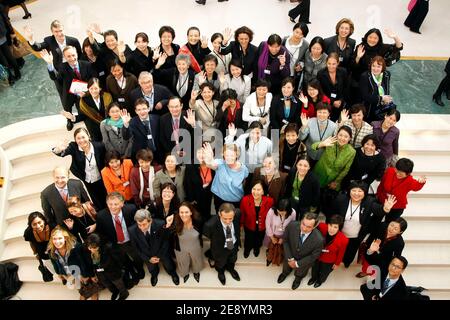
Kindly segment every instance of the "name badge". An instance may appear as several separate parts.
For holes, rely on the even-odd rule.
[[[125,99],[123,98],[118,98],[118,102],[125,102]]]
[[[343,57],[341,55],[339,58],[339,62],[342,62],[343,61]]]
[[[257,221],[256,219],[256,225],[260,224],[259,223],[258,219]]]
[[[105,74],[104,70],[103,72],[102,70],[100,73],[99,71],[99,76],[104,76]]]
[[[367,178],[368,176],[368,174],[366,174],[362,176],[361,180],[363,180]]]
[[[299,201],[299,197],[297,196],[296,196],[293,198],[297,201]]]
[[[281,232],[284,232],[284,229],[281,225],[280,228],[279,226],[277,230]]]
[[[289,170],[291,169],[291,167],[286,165],[284,165],[284,169]]]
[[[270,75],[271,74],[270,70],[266,70],[268,69],[264,70],[264,74]]]
[[[126,187],[131,184],[129,183],[131,182],[127,181],[123,183],[123,186]]]
[[[228,241],[232,241],[232,238],[226,238],[227,243]]]
[[[322,252],[325,253],[329,253],[329,250],[325,249],[323,249]]]
[[[331,93],[330,96],[332,98],[336,98],[337,96],[337,94],[335,93]]]
[[[203,187],[204,189],[208,187],[209,185],[209,183],[205,184],[203,184]]]
[[[288,124],[289,122],[287,120],[283,119],[282,121],[284,124]]]
[[[102,268],[100,268],[95,270],[98,272],[104,272],[104,269]]]
[[[148,136],[147,134],[147,139],[150,140],[152,140],[152,136],[150,133]]]

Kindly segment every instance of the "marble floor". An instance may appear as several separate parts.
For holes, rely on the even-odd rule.
[[[294,6],[289,1],[269,0],[233,0],[223,3],[209,0],[206,6],[196,5],[193,0],[128,0],[122,4],[116,1],[91,1],[85,0],[67,1],[38,0],[27,5],[34,18],[27,20],[22,20],[23,12],[21,8],[14,9],[10,12],[11,22],[19,33],[27,24],[33,28],[36,39],[40,40],[49,34],[49,25],[52,20],[58,18],[65,24],[66,34],[75,36],[81,40],[85,38],[85,28],[89,23],[98,22],[104,29],[113,28],[117,30],[120,37],[133,48],[134,35],[140,31],[148,32],[152,47],[158,43],[157,31],[162,24],[172,25],[178,33],[174,42],[182,44],[186,42],[185,30],[192,25],[196,25],[208,36],[227,27],[234,29],[244,24],[250,26],[255,32],[254,43],[257,44],[266,38],[270,33],[289,34],[293,24],[287,19],[287,11]],[[407,13],[406,0],[380,0],[362,1],[340,0],[338,5],[332,4],[327,0],[313,0],[311,7],[311,21],[309,39],[319,34],[325,36],[332,35],[335,22],[344,16],[350,17],[355,23],[356,29],[353,38],[359,40],[368,28],[373,26],[395,30],[404,43],[403,60],[391,67],[392,77],[392,92],[400,111],[408,113],[450,113],[450,102],[444,99],[447,106],[443,108],[431,103],[431,96],[443,76],[443,69],[447,58],[450,54],[450,20],[448,16],[450,2],[446,0],[434,0],[430,6],[430,11],[421,29],[422,35],[412,33],[402,24]],[[48,77],[44,62],[30,54],[23,69],[23,78],[11,88],[4,84],[0,84],[0,127],[19,121],[40,116],[55,114],[61,110],[60,103],[52,82]],[[439,46],[434,45],[439,40]],[[112,4],[105,7],[105,3]]]

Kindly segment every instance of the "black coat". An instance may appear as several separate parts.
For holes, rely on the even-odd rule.
[[[195,202],[198,204],[204,201],[206,195],[206,193],[210,193],[212,182],[210,184],[207,188],[203,188],[203,184],[201,175],[200,170],[200,164],[189,164],[186,165],[184,181],[184,187],[186,195],[185,199],[186,201]],[[215,175],[215,171],[211,169],[212,180],[213,180]]]
[[[102,135],[100,129],[100,123],[98,123],[89,117],[79,110],[78,111],[78,116],[77,114],[75,122],[79,122],[83,121],[91,136],[92,140],[97,141],[102,141]],[[106,107],[104,99],[104,94],[100,94],[100,109],[98,109],[91,95],[88,92],[82,99],[81,103],[85,104],[90,108],[91,108],[96,112],[98,112],[104,120],[106,116]]]
[[[291,104],[289,116],[285,119],[284,108],[284,102],[282,95],[277,95],[272,99],[270,111],[270,124],[272,129],[281,129],[285,124],[290,123],[295,123],[300,126],[301,120],[300,116],[301,110],[301,104],[298,100],[292,101],[291,99]]]
[[[177,68],[173,68],[169,69],[155,69],[153,73],[156,83],[166,86],[171,92],[174,96],[179,96],[177,89],[177,85],[180,73]],[[188,69],[188,88],[185,95],[181,99],[183,106],[183,110],[189,109],[189,102],[194,83],[195,73],[192,69]]]
[[[247,52],[245,55],[239,42],[231,41],[228,46],[221,48],[220,53],[224,55],[231,53],[232,55],[232,59],[236,59],[240,61],[243,67],[243,74],[246,75],[253,73],[252,83],[257,80],[258,57],[258,48],[254,45],[250,43],[247,48]]]
[[[375,112],[381,105],[382,98],[379,94],[378,87],[374,80],[370,71],[367,71],[362,74],[360,78],[359,87],[361,95],[363,102],[366,107],[366,115],[369,119],[378,120],[383,120],[374,118]],[[385,95],[390,95],[390,79],[391,75],[389,71],[385,70],[383,73],[382,83],[381,84],[384,90]]]
[[[138,78],[141,72],[145,71],[150,72],[154,69],[155,64],[153,60],[153,51],[149,46],[148,49],[149,55],[145,56],[137,47],[127,58],[126,65],[127,70],[132,73]]]
[[[86,166],[86,158],[84,152],[79,150],[78,144],[72,141],[65,150],[58,154],[55,153],[57,156],[64,157],[68,155],[72,155],[72,160],[70,170],[76,177],[85,182],[86,174],[85,170]],[[105,167],[105,153],[106,151],[103,143],[101,142],[92,141],[92,146],[93,144],[95,158],[98,170],[101,174],[101,170]]]
[[[150,231],[150,244],[147,240],[143,232],[138,228],[137,224],[134,225],[128,228],[128,230],[132,244],[136,248],[139,255],[144,262],[149,262],[150,258],[155,256],[161,259],[164,257],[170,260],[169,247],[169,239],[168,241],[169,230],[164,228],[165,224],[164,220],[157,219],[153,219],[151,224]]]
[[[87,268],[90,275],[92,277],[97,273],[102,273],[107,279],[112,280],[116,280],[121,279],[122,275],[122,270],[124,263],[121,258],[120,254],[114,246],[110,242],[100,246],[100,262],[98,265],[94,265],[91,256],[90,252],[86,249],[84,251],[85,259],[87,263]],[[104,269],[100,272],[99,269]]]
[[[120,61],[119,57],[113,51],[108,48],[104,42],[100,44],[99,45],[100,50],[97,58],[99,67],[100,69],[105,71],[105,77],[107,77],[110,73],[110,67],[113,61],[118,60]],[[124,54],[127,61],[132,53],[132,51],[127,44],[126,47]],[[127,65],[125,63],[125,68],[128,72],[127,68]]]
[[[130,122],[128,129],[124,126],[122,131],[122,135],[125,140],[129,140],[131,136],[133,140],[131,155],[132,159],[135,159],[136,154],[139,150],[144,149],[150,149],[153,153],[156,158],[156,153],[159,149],[159,117],[155,115],[150,114],[149,116],[152,139],[148,139],[148,134],[144,125],[138,116],[133,117]]]
[[[311,206],[312,207],[318,208],[319,204],[320,196],[320,184],[319,180],[313,171],[309,170],[304,179],[300,187],[300,198],[297,205],[294,209],[296,209],[297,217],[301,217],[301,215],[310,210]],[[289,173],[287,180],[285,195],[288,197],[292,197],[293,185],[297,171],[296,167],[293,167]]]
[[[347,71],[344,68],[338,67],[336,71],[336,84],[333,84],[329,75],[327,68],[320,70],[317,75],[317,79],[320,83],[322,87],[323,92],[326,96],[330,98],[331,105],[338,100],[342,100],[341,108],[345,106],[345,102],[348,101],[349,93],[349,80]]]
[[[77,266],[80,268],[81,276],[85,277],[89,277],[90,274],[87,265],[86,258],[83,252],[84,248],[78,241],[73,249],[70,252],[68,259],[68,266]],[[64,270],[64,266],[60,263],[58,259],[50,256],[51,261],[57,275],[66,275],[66,271]]]
[[[228,131],[227,121],[229,109],[228,108],[224,111],[222,110],[222,106],[219,104],[216,115],[215,120],[218,124],[218,128],[221,132],[222,133],[223,139],[227,136],[226,131],[227,129]],[[242,105],[238,110],[234,111],[236,112],[235,120],[234,124],[237,129],[241,129],[245,132],[246,131],[248,127],[248,123],[242,120],[242,112],[243,110]]]
[[[342,61],[339,62],[339,66],[344,68],[350,71],[351,60],[355,48],[356,42],[353,38],[347,38],[347,43],[345,49],[341,50],[337,42],[338,35],[336,35],[324,39],[325,47],[325,53],[328,55],[333,52],[337,53]]]
[[[98,212],[97,217],[97,226],[96,230],[102,238],[104,243],[109,242],[113,244],[117,244],[117,238],[116,231],[112,216],[108,208],[106,208]],[[133,204],[125,204],[122,209],[123,216],[126,226],[124,227],[129,228],[135,224],[134,217],[137,210],[136,206]]]
[[[153,85],[154,99],[154,105],[152,109],[149,113],[152,114],[161,115],[168,112],[167,106],[168,100],[172,95],[168,88],[162,85],[155,84]],[[137,87],[130,92],[130,100],[133,107],[134,107],[136,101],[140,98],[144,98],[141,87]],[[159,101],[164,107],[160,110],[155,110],[154,107]]]
[[[344,179],[342,185],[344,190],[351,180],[360,180],[364,182],[369,186],[372,184],[375,179],[380,179],[383,175],[386,165],[386,161],[384,156],[380,153],[374,156],[367,156],[363,153],[362,148],[356,148],[356,154],[351,167],[348,174]],[[366,177],[363,179],[364,175]]]
[[[194,46],[188,43],[185,44],[185,45],[189,50],[197,61],[200,68],[203,68],[204,63],[204,59],[211,51],[208,47],[206,48],[202,48],[201,45],[200,41],[195,45]]]
[[[30,47],[35,51],[40,51],[45,49],[52,52],[53,58],[53,64],[56,70],[60,70],[63,64],[63,54],[57,43],[56,39],[53,35],[51,36],[45,37],[43,42],[39,43],[40,42],[36,42]],[[78,39],[74,38],[75,37],[66,36],[66,45],[75,47],[79,58],[82,56],[82,52],[80,43],[79,43]]]
[[[78,107],[79,97],[69,92],[72,82],[77,77],[72,67],[66,62],[61,64],[60,68],[58,69],[55,67],[54,71],[48,73],[52,80],[56,80],[62,82],[63,105],[67,111],[72,107],[76,103]],[[80,81],[88,82],[92,78],[98,76],[90,63],[85,61],[79,60],[78,62],[79,66],[79,70],[81,77]]]
[[[359,220],[361,227],[358,236],[359,241],[362,241],[369,232],[370,230],[372,219],[376,217],[381,218],[387,213],[383,209],[383,205],[379,204],[374,198],[370,196],[366,196],[362,201],[360,205],[360,209]],[[334,201],[333,206],[333,213],[341,215],[345,219],[346,214],[350,203],[350,197],[345,194],[339,194]]]
[[[172,141],[171,138],[173,131],[173,119],[171,114],[168,113],[160,117],[159,134],[159,140],[162,154],[165,155],[170,153],[176,145],[175,141]],[[186,112],[182,112],[180,117],[179,126],[179,130],[183,129],[188,131],[191,139],[190,143],[191,147],[190,151],[191,153],[191,158],[193,158],[194,143],[193,142],[194,135],[194,131],[192,127],[188,124],[184,118],[186,116]],[[190,141],[183,142],[183,138],[180,131],[179,143],[181,148],[181,144],[185,144]],[[184,148],[186,152],[190,152],[188,149]]]
[[[379,295],[382,289],[369,289],[366,283],[360,286],[360,290],[363,296],[364,300],[371,301],[373,296],[376,296],[376,300],[390,301],[403,300],[408,299],[408,293],[406,288],[406,284],[401,274],[398,280],[393,287],[389,289],[385,295],[383,295],[380,299]],[[387,270],[382,270],[380,280],[379,279],[381,286],[386,279],[388,273]],[[375,282],[378,278],[371,281],[372,287],[375,287]]]

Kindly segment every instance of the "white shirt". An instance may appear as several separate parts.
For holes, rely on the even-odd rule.
[[[124,89],[126,86],[126,79],[123,75],[120,79],[116,79],[116,81],[118,85],[121,89]]]
[[[243,121],[246,121],[250,125],[252,122],[261,120],[260,118],[266,117],[267,121],[263,126],[262,135],[267,136],[267,132],[270,122],[270,110],[272,99],[272,93],[268,92],[265,99],[265,105],[260,107],[258,105],[257,101],[256,92],[249,95],[244,104],[242,114]]]
[[[85,181],[89,183],[93,183],[99,181],[101,178],[100,172],[99,172],[95,157],[94,149],[92,143],[90,143],[90,149],[88,153],[89,154],[85,154],[85,172],[86,176]],[[82,150],[79,146],[79,150],[82,151]]]
[[[357,238],[360,230],[361,228],[360,220],[359,219],[361,207],[358,205],[356,206],[352,204],[350,199],[350,201],[346,214],[344,224],[342,231],[349,239],[353,238]]]
[[[387,293],[396,283],[399,279],[400,278],[394,279],[390,279],[388,275],[387,279],[389,279],[389,283],[387,288],[385,292],[384,291],[384,295],[380,290],[379,296],[380,298],[387,294]],[[385,278],[382,284],[383,285],[385,280],[386,280]]]
[[[94,103],[95,103],[98,110],[100,110],[100,104],[101,100],[99,95],[98,99],[93,98]]]
[[[56,39],[56,42],[58,46],[61,51],[62,58],[62,62],[65,63],[66,61],[66,59],[64,57],[63,51],[67,45],[66,42],[66,38],[64,38],[64,41],[61,45]]]
[[[300,49],[302,47],[304,39],[302,39],[298,45],[291,45],[289,41],[293,37],[291,36],[290,35],[286,41],[285,46],[290,56],[290,74],[292,77],[295,73],[295,65],[298,59],[299,59]]]
[[[129,241],[130,241],[130,237],[128,232],[126,223],[122,213],[122,211],[120,211],[120,213],[118,215],[121,222],[122,228],[124,235],[124,241],[120,243],[125,243]],[[116,225],[114,216],[115,215],[111,214],[111,217],[113,221],[113,225],[116,230]]]
[[[230,226],[232,238],[233,240],[233,244],[235,244],[237,240],[235,236],[234,228],[234,224],[232,223],[228,226]],[[227,239],[226,230],[227,225],[225,225],[220,219],[221,225],[222,223],[223,231],[225,236],[225,241],[226,239]],[[228,247],[226,246],[226,240],[224,244],[224,248]]]
[[[184,75],[180,73],[176,87],[176,89],[180,97],[184,97],[188,89],[188,80],[189,74],[187,71]]]

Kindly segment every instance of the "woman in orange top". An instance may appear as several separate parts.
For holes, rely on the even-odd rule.
[[[101,173],[104,184],[108,194],[115,191],[123,195],[126,201],[130,201],[132,198],[132,193],[130,185],[130,174],[133,167],[133,162],[129,159],[122,159],[118,151],[112,150],[114,151],[108,151],[105,156],[105,162],[106,166],[102,169]]]

